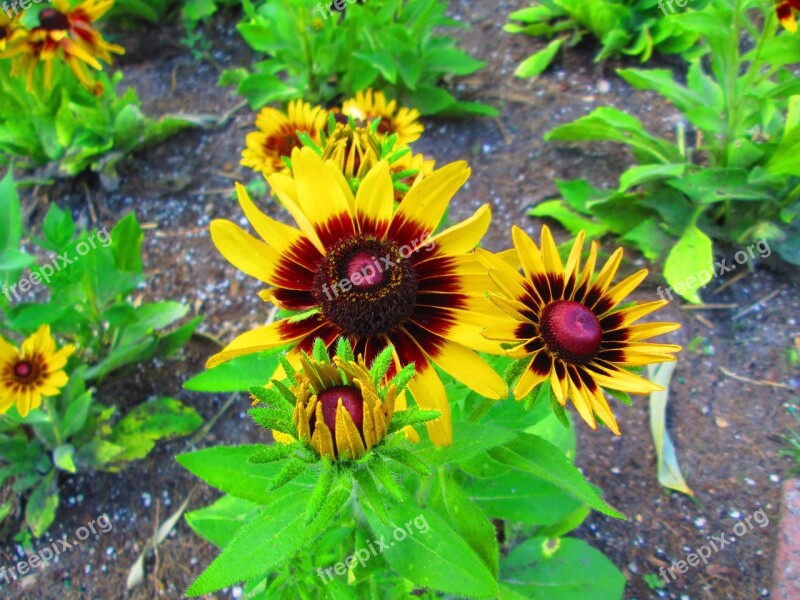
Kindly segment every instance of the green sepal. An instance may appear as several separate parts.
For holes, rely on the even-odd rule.
[[[312,148],[319,156],[322,156],[323,152],[322,148],[305,132],[301,131],[297,131],[296,134],[298,138],[304,146]]]
[[[330,357],[324,342],[321,338],[316,338],[314,342],[313,351],[313,357],[316,362],[326,364],[330,364]]]
[[[356,360],[349,340],[345,337],[341,337],[338,339],[336,353],[342,360],[346,361],[351,362]]]
[[[551,384],[549,378],[534,388],[531,391],[523,400],[525,410],[531,411],[541,402],[553,398]]]
[[[293,408],[296,402],[296,397],[288,387],[282,382],[273,379],[272,383],[274,387]]]
[[[371,460],[368,464],[369,471],[383,486],[386,491],[397,501],[404,501],[407,496],[406,492],[398,483],[387,463],[377,454],[373,454]]]
[[[380,386],[380,383],[388,371],[392,363],[394,350],[393,346],[389,345],[375,358],[370,368],[370,375],[376,386]]]
[[[296,371],[293,367],[288,360],[285,355],[279,357],[279,361],[285,372],[288,379],[292,385],[296,385]]]
[[[564,427],[569,428],[570,424],[568,417],[564,408],[558,401],[555,396],[551,390],[550,398],[550,402],[553,412],[559,421]]]
[[[412,407],[402,411],[395,412],[390,423],[387,431],[387,435],[394,433],[401,430],[407,426],[412,426],[425,423],[441,416],[441,411],[422,410]]]
[[[250,387],[250,394],[260,402],[276,409],[282,409],[288,411],[290,414],[294,409],[294,403],[290,402],[282,393],[272,388],[258,386]]]
[[[295,448],[291,445],[279,444],[271,444],[273,445],[264,446],[255,451],[248,459],[248,462],[252,464],[263,464],[285,459],[294,452]]]
[[[306,508],[304,519],[304,524],[309,524],[321,510],[325,502],[328,497],[334,480],[335,470],[329,457],[322,457],[320,461],[320,474]]]
[[[412,363],[407,365],[396,374],[389,383],[389,386],[394,385],[396,386],[398,393],[405,389],[408,384],[415,374],[415,365]]]
[[[625,392],[617,390],[607,389],[609,388],[603,388],[604,391],[608,392],[611,396],[628,406],[632,406],[632,400],[629,394]]]
[[[530,361],[529,359],[519,359],[521,360],[512,361],[507,368],[504,377],[506,383],[508,387],[513,387],[525,371]]]
[[[376,485],[372,475],[367,469],[354,469],[352,472],[355,480],[358,484],[358,496],[363,508],[368,509],[377,516],[380,521],[384,522],[388,522],[389,518],[385,505]]]
[[[269,492],[276,490],[293,480],[305,471],[308,467],[308,464],[296,458],[293,458],[286,464],[280,472],[278,472],[268,485],[267,490]]]
[[[294,425],[290,415],[284,410],[268,407],[251,408],[248,412],[255,422],[263,427],[285,433],[296,437]]]
[[[320,307],[314,307],[314,308],[292,316],[288,318],[288,323],[295,323],[300,322],[320,313]]]
[[[406,449],[392,446],[381,446],[380,453],[403,465],[422,476],[427,478],[431,473],[431,469],[427,464],[412,453]]]

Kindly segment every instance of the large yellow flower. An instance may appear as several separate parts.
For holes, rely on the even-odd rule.
[[[327,123],[327,112],[320,107],[312,108],[310,104],[301,100],[296,100],[289,103],[286,113],[271,107],[266,107],[261,110],[256,120],[258,131],[248,134],[246,138],[246,148],[242,153],[241,165],[249,167],[266,176],[276,172],[280,172],[287,168],[281,157],[290,157],[294,148],[303,147],[297,133],[307,133],[315,142],[320,143],[320,135]]]
[[[530,360],[514,389],[514,397],[521,400],[537,385],[549,379],[554,394],[562,406],[570,399],[582,417],[592,428],[596,428],[595,414],[618,436],[620,431],[600,387],[636,394],[646,394],[663,388],[628,371],[628,367],[675,360],[673,353],[682,349],[678,345],[643,343],[646,339],[678,329],[680,324],[664,322],[633,324],[640,318],[664,306],[667,301],[654,301],[617,310],[618,304],[647,276],[647,270],[642,270],[609,287],[620,263],[622,250],[615,251],[593,281],[598,244],[593,241],[586,265],[580,270],[584,233],[579,234],[564,267],[551,233],[545,225],[541,235],[541,250],[518,226],[512,229],[514,244],[524,271],[524,276],[490,253],[478,250],[479,259],[489,268],[491,278],[500,290],[490,297],[509,317],[504,323],[488,327],[484,332],[486,338],[515,344],[507,351],[511,357]]]
[[[73,9],[67,0],[53,0],[54,8],[45,8],[38,15],[39,25],[26,32],[26,35],[12,41],[6,51],[0,54],[0,58],[15,57],[14,74],[26,72],[28,89],[33,90],[33,78],[36,65],[40,62],[44,64],[45,76],[45,85],[49,88],[51,84],[53,59],[60,57],[66,62],[75,75],[86,88],[96,94],[103,93],[102,85],[96,82],[89,73],[87,66],[99,70],[103,69],[97,58],[110,64],[112,60],[111,53],[122,54],[125,50],[120,46],[106,42],[92,24],[114,5],[114,0],[86,0]]]
[[[68,345],[57,351],[55,340],[51,337],[49,325],[42,325],[38,331],[23,342],[21,351],[0,337],[0,414],[5,413],[15,402],[20,415],[25,417],[31,409],[39,408],[43,396],[58,395],[62,387],[68,383],[68,377],[64,371],[67,359],[74,351],[74,346]]]
[[[357,92],[355,97],[344,102],[342,109],[343,114],[368,124],[380,117],[381,121],[378,125],[377,132],[385,135],[398,134],[398,145],[408,144],[418,139],[424,131],[423,125],[418,121],[420,114],[416,109],[399,108],[395,100],[388,102],[383,92],[369,89],[365,92]]]
[[[275,287],[261,293],[261,297],[291,311],[317,311],[302,319],[284,319],[241,335],[208,361],[209,368],[235,357],[296,342],[292,354],[311,351],[313,340],[319,336],[328,348],[341,336],[349,340],[355,353],[369,363],[390,343],[395,347],[395,368],[414,362],[417,374],[408,387],[420,408],[440,411],[442,416],[426,425],[435,444],[448,445],[453,440],[447,395],[434,364],[486,397],[499,398],[507,394],[504,382],[473,350],[501,353],[500,345],[479,336],[483,327],[502,318],[502,313],[484,296],[492,280],[471,252],[489,227],[491,215],[488,204],[480,208],[472,217],[431,237],[453,196],[470,175],[465,162],[451,164],[434,172],[411,189],[394,214],[394,191],[387,161],[379,161],[369,172],[354,195],[340,169],[332,162],[324,162],[311,148],[294,149],[291,159],[294,177],[277,174],[268,178],[272,191],[296,221],[299,230],[273,220],[257,209],[242,186],[237,186],[239,202],[262,242],[231,222],[218,219],[211,224],[212,240],[223,255],[237,268]]]

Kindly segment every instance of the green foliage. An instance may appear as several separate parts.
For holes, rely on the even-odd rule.
[[[325,104],[340,96],[352,96],[356,92],[370,87],[382,90],[405,106],[415,107],[423,114],[497,114],[495,109],[481,103],[460,101],[438,85],[445,75],[470,75],[485,65],[459,49],[455,39],[437,32],[443,27],[461,27],[460,23],[445,16],[447,3],[440,0],[372,0],[359,5],[347,1],[344,13],[329,13],[325,6],[330,3],[311,0],[244,2],[245,17],[237,27],[245,41],[266,59],[254,64],[251,70],[241,68],[224,72],[220,80],[220,85],[235,85],[253,108],[259,108],[267,103],[302,98],[313,103]]]
[[[51,90],[29,93],[26,89],[26,78],[10,76],[10,60],[0,60],[0,165],[8,165],[11,159],[18,158],[21,165],[28,167],[51,166],[50,173],[70,177],[88,169],[111,178],[116,177],[116,166],[127,154],[157,143],[191,125],[186,118],[166,116],[156,120],[145,116],[141,110],[141,104],[133,88],[129,88],[121,97],[114,91],[123,78],[119,71],[111,78],[101,71],[96,76],[106,91],[97,97],[82,86],[67,67],[57,60],[53,62],[53,85]]]
[[[199,323],[199,317],[176,327],[189,309],[176,302],[134,303],[133,294],[144,278],[141,250],[143,233],[133,213],[119,221],[112,230],[78,231],[70,213],[52,204],[43,222],[42,238],[28,235],[33,242],[55,256],[44,261],[19,249],[24,229],[19,199],[10,171],[0,183],[3,218],[0,222],[0,279],[5,286],[0,297],[0,324],[10,342],[17,344],[47,323],[54,335],[75,345],[75,351],[64,369],[70,379],[57,396],[44,397],[43,407],[21,417],[14,406],[0,418],[0,463],[0,485],[8,479],[19,496],[32,489],[26,508],[26,521],[34,536],[41,536],[53,521],[59,500],[58,472],[78,473],[101,469],[113,471],[147,455],[158,440],[191,434],[203,421],[195,410],[172,398],[155,398],[134,407],[118,419],[116,406],[100,402],[93,387],[118,369],[156,357],[167,358],[181,348]],[[37,289],[38,302],[29,300],[31,289]]]
[[[634,87],[659,92],[677,108],[694,129],[695,147],[691,147],[685,126],[679,125],[675,142],[651,134],[638,119],[614,108],[599,108],[576,121],[554,128],[545,139],[567,141],[603,140],[628,145],[638,164],[622,173],[617,190],[599,190],[582,181],[557,182],[563,199],[538,205],[529,214],[554,218],[574,233],[585,228],[592,237],[610,233],[635,246],[651,261],[664,261],[664,276],[675,291],[693,303],[701,301],[697,290],[718,274],[714,260],[714,241],[729,245],[744,245],[751,259],[758,253],[763,259],[775,249],[785,260],[800,265],[800,153],[800,87],[785,65],[800,62],[800,48],[784,34],[777,35],[773,6],[744,1],[740,13],[734,17],[731,1],[715,0],[702,12],[687,12],[671,17],[702,37],[706,56],[692,60],[684,84],[669,70],[622,69],[617,72]],[[740,49],[748,30],[755,33],[755,49],[743,54]],[[748,13],[749,7],[760,7],[762,15]]]
[[[538,75],[549,66],[564,42],[569,46],[577,45],[589,33],[600,42],[601,48],[595,58],[596,63],[620,54],[638,56],[643,63],[650,59],[654,51],[668,54],[689,53],[698,40],[698,33],[685,26],[680,19],[665,16],[659,8],[657,0],[599,0],[592,2],[581,0],[539,0],[534,6],[513,12],[509,17],[512,22],[504,26],[507,32],[554,38],[544,49],[534,54],[520,64],[516,72],[518,77],[530,77]],[[706,3],[702,0],[692,3],[692,9],[700,9]]]

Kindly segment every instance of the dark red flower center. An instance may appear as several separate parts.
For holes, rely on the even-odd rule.
[[[408,258],[412,248],[400,247],[393,242],[367,235],[345,239],[328,253],[315,274],[313,295],[327,318],[341,329],[344,335],[367,337],[386,333],[406,322],[415,309],[418,286],[415,274]]]
[[[60,30],[65,30],[69,29],[69,21],[66,15],[52,8],[44,8],[39,14],[39,23],[41,28],[49,31]]]
[[[302,147],[302,144],[297,136],[297,132],[293,131],[289,132],[281,132],[267,138],[264,146],[266,151],[270,153],[274,153],[280,156],[290,157],[294,148]]]
[[[323,418],[335,441],[336,421],[336,414],[339,400],[341,399],[343,407],[350,415],[357,429],[361,434],[363,423],[363,398],[359,389],[353,386],[339,386],[323,390],[317,395],[318,399],[322,406]]]
[[[581,303],[573,301],[559,300],[548,305],[544,308],[540,323],[541,334],[549,350],[563,359],[575,363],[587,363],[595,356],[601,345],[602,339],[602,328],[594,312]]]
[[[27,383],[35,379],[38,374],[38,370],[36,366],[33,362],[22,359],[13,366],[13,375],[16,381],[23,383]]]

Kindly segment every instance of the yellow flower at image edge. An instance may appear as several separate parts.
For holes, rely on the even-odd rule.
[[[274,194],[294,218],[299,230],[276,221],[257,209],[242,186],[237,186],[239,202],[262,242],[227,220],[215,220],[211,225],[211,238],[225,258],[242,271],[275,287],[260,293],[262,299],[294,312],[316,311],[301,320],[287,318],[240,335],[208,361],[209,368],[235,357],[295,343],[288,357],[296,359],[300,351],[310,352],[315,338],[321,338],[329,350],[340,336],[350,341],[354,353],[370,363],[388,345],[395,347],[394,368],[413,363],[417,372],[408,387],[420,409],[440,411],[441,417],[426,424],[432,440],[440,446],[453,442],[448,396],[434,364],[484,397],[500,399],[508,393],[502,378],[473,351],[503,354],[499,343],[480,337],[484,326],[500,320],[503,315],[484,294],[492,285],[487,272],[471,252],[488,229],[491,215],[487,204],[466,220],[432,236],[453,196],[470,175],[465,162],[454,163],[435,171],[413,187],[396,210],[389,163],[380,160],[368,173],[354,195],[340,169],[331,161],[325,162],[309,147],[292,152],[293,178],[279,173],[267,178]]]
[[[334,356],[332,365],[301,359],[302,371],[297,375],[298,382],[291,391],[297,399],[293,419],[299,437],[311,445],[320,456],[327,456],[333,459],[358,459],[383,440],[394,413],[397,389],[393,386],[389,387],[383,400],[371,378],[364,362],[343,361],[339,356]]]
[[[287,168],[281,157],[290,157],[293,149],[303,147],[297,134],[306,133],[315,142],[320,143],[322,130],[327,125],[327,112],[320,107],[313,107],[308,103],[301,100],[296,100],[289,103],[286,113],[271,107],[265,107],[259,113],[256,119],[257,131],[249,133],[246,137],[246,148],[242,153],[241,164],[265,175],[283,171]]]
[[[541,249],[520,229],[514,226],[512,233],[515,247],[524,271],[524,276],[493,255],[480,249],[476,251],[500,291],[489,296],[510,318],[504,323],[486,328],[483,333],[486,338],[514,344],[507,352],[512,358],[525,359],[529,362],[514,388],[515,399],[522,399],[536,386],[548,380],[558,402],[563,406],[569,397],[581,416],[592,428],[596,427],[595,414],[618,436],[619,428],[600,387],[636,394],[646,394],[663,388],[625,369],[629,367],[676,360],[672,353],[682,350],[678,345],[647,343],[643,340],[678,329],[680,324],[665,322],[634,324],[638,319],[664,306],[667,301],[655,301],[620,309],[615,308],[647,276],[647,270],[642,270],[610,287],[622,257],[622,249],[615,251],[592,282],[598,250],[594,241],[585,265],[581,271],[580,264],[584,233],[578,235],[564,267],[551,233],[545,225],[541,235]]]
[[[776,3],[776,12],[779,20],[785,29],[793,33],[797,31],[797,24],[795,15],[795,11],[800,12],[800,0],[778,0]]]
[[[58,395],[61,388],[67,384],[69,378],[63,370],[69,357],[74,351],[74,346],[68,345],[57,351],[55,340],[51,337],[49,325],[43,325],[38,331],[23,342],[21,351],[0,337],[0,414],[5,413],[15,402],[20,415],[24,416],[41,405],[42,397]]]
[[[51,86],[53,60],[61,56],[82,84],[97,95],[103,92],[102,85],[96,82],[89,73],[87,65],[97,70],[103,69],[97,58],[110,64],[112,60],[111,53],[124,54],[124,47],[106,42],[92,24],[113,6],[115,0],[86,0],[74,8],[65,0],[53,0],[54,8],[48,7],[41,10],[38,16],[39,24],[21,36],[13,39],[6,50],[0,54],[0,58],[14,57],[13,73],[17,75],[26,71],[28,91],[33,90],[33,78],[36,65],[40,62],[44,64],[46,88]]]

